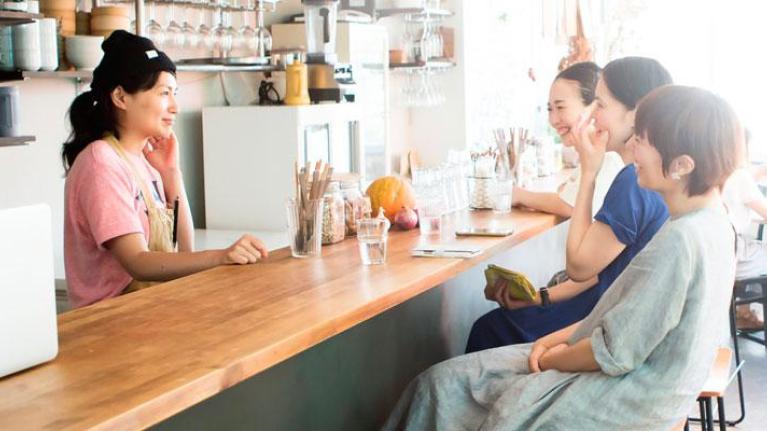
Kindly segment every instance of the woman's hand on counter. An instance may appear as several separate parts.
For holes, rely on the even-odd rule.
[[[268,250],[264,244],[255,237],[249,234],[245,234],[228,248],[220,251],[222,252],[221,264],[225,265],[236,264],[246,264],[253,263],[268,257]]]

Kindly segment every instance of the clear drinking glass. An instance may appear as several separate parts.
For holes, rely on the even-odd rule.
[[[294,198],[289,198],[286,204],[288,227],[288,234],[292,256],[297,258],[320,257],[321,253],[322,226],[323,204],[324,200],[322,198],[307,201],[305,206],[299,206]]]
[[[357,221],[357,237],[361,261],[365,265],[385,264],[386,256],[389,223],[386,219],[378,218],[364,218]]]
[[[510,178],[496,178],[494,183],[493,198],[493,212],[499,214],[509,213],[511,210],[513,182]]]

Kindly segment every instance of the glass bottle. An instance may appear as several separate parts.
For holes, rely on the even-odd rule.
[[[343,196],[340,189],[340,183],[336,181],[329,182],[324,198],[322,241],[322,245],[333,244],[342,241],[345,237],[346,233],[345,220],[345,206]]]
[[[356,236],[357,232],[357,221],[363,218],[370,218],[371,210],[371,205],[369,197],[364,197],[360,187],[359,175],[350,174],[348,177],[342,179],[340,185],[344,201],[345,225],[345,233],[347,237],[352,236]]]

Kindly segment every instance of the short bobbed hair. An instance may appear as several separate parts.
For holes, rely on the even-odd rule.
[[[689,197],[704,194],[714,187],[721,187],[737,166],[739,153],[742,142],[742,131],[735,112],[724,99],[706,90],[694,87],[670,85],[655,89],[640,101],[635,118],[635,133],[639,136],[645,136],[649,142],[661,155],[664,176],[668,174],[670,164],[676,157],[687,155],[695,161],[695,167],[688,178],[687,191]]]

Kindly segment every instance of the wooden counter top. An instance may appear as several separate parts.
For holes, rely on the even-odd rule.
[[[387,264],[367,267],[361,265],[355,238],[323,248],[321,259],[304,260],[292,258],[288,249],[276,250],[267,261],[253,265],[220,267],[58,316],[60,349],[57,360],[0,380],[0,429],[137,429],[150,426],[425,291],[492,256],[558,224],[562,220],[551,215],[515,210],[511,215],[495,216],[489,211],[465,213],[452,217],[480,226],[491,222],[500,225],[514,224],[517,233],[505,238],[463,238],[456,241],[484,247],[480,256],[470,259],[412,258],[408,251],[419,242],[418,230],[390,233]]]

